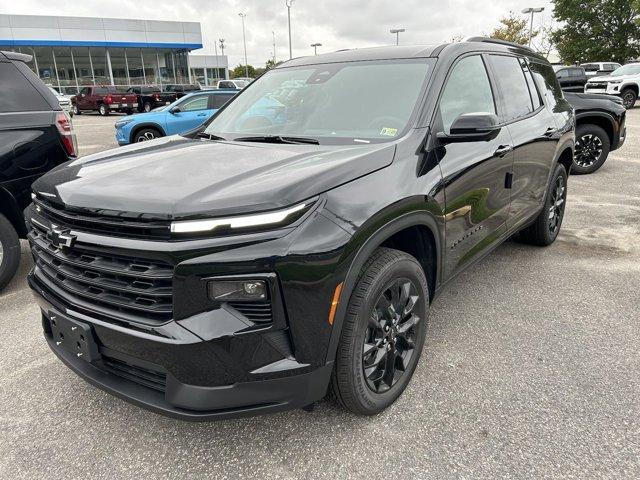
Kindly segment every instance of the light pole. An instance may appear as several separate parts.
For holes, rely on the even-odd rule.
[[[530,26],[529,33],[528,46],[531,47],[531,46],[533,27],[534,14],[537,13],[544,11],[544,7],[530,7],[522,10],[523,15],[524,14],[530,14]]]
[[[275,33],[276,32],[272,31],[273,41],[273,58],[274,68],[277,61],[276,58],[276,46]]]
[[[243,40],[244,44],[245,76],[247,78],[249,78],[248,71],[247,53],[246,44],[245,27],[245,23],[246,13],[239,13],[240,18],[241,16],[242,22]]]
[[[291,25],[291,7],[293,3],[296,0],[286,0],[285,2],[288,12],[288,29],[289,45],[289,49],[290,59],[292,59],[292,46]]]
[[[401,29],[391,29],[390,32],[391,34],[395,34],[396,36],[396,44],[398,47],[399,43],[399,33],[405,32],[405,29],[403,28]]]
[[[322,46],[322,44],[320,43],[316,43],[309,45],[314,48],[314,55],[317,55],[317,47]]]
[[[221,55],[224,56],[225,43],[225,39],[224,38],[220,38],[219,40],[219,44],[221,51]]]

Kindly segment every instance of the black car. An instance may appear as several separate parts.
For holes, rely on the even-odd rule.
[[[30,69],[25,62],[31,61],[31,56],[10,52],[0,52],[0,83],[2,90],[0,97],[0,289],[4,288],[14,275],[20,261],[20,249],[19,238],[26,238],[27,231],[22,212],[31,201],[31,185],[33,181],[52,168],[76,155],[76,143],[70,119],[62,110],[57,98],[50,90]]]
[[[570,92],[583,92],[588,79],[587,75],[583,67],[554,67],[560,85],[563,91]]]
[[[576,141],[574,162],[572,168],[572,173],[585,174],[592,173],[599,169],[605,162],[610,152],[619,148],[624,144],[626,133],[626,111],[621,98],[609,95],[566,93],[565,98],[575,108],[576,122]]]
[[[195,91],[199,91],[201,89],[200,86],[193,84],[168,84],[164,86],[164,93],[170,93],[174,95],[176,99],[182,98],[184,96]]]
[[[128,88],[126,92],[136,94],[137,96],[138,112],[148,112],[156,108],[168,105],[176,100],[176,94],[169,92],[162,92],[158,86],[149,85],[145,86],[133,86]]]
[[[557,238],[562,222],[574,144],[574,118],[548,62],[528,48],[478,38],[473,41],[435,46],[399,46],[352,50],[290,60],[252,82],[201,127],[184,136],[172,136],[85,157],[46,175],[34,185],[35,203],[26,210],[35,265],[28,279],[42,310],[42,323],[48,344],[65,364],[94,385],[155,411],[185,419],[198,420],[264,413],[314,404],[331,389],[342,406],[357,414],[375,414],[391,404],[407,386],[421,354],[431,302],[453,278],[514,234],[536,245],[549,245]]]

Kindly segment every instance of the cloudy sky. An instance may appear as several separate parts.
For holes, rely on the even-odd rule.
[[[499,18],[511,10],[517,12],[528,6],[546,6],[546,11],[536,17],[536,24],[551,22],[552,5],[546,0],[437,0],[295,0],[292,9],[293,56],[310,55],[313,51],[309,44],[318,42],[323,44],[319,51],[333,51],[338,49],[392,44],[396,40],[389,32],[389,28],[406,28],[406,33],[401,34],[401,44],[424,44],[445,42],[456,36],[471,36],[490,32],[498,23]],[[90,16],[168,20],[197,21],[201,23],[204,47],[199,53],[214,53],[214,40],[223,37],[226,42],[230,65],[234,66],[242,62],[243,53],[241,20],[237,13],[247,13],[246,21],[248,62],[261,67],[273,54],[273,31],[276,38],[276,55],[278,59],[288,58],[287,12],[284,0],[70,0],[62,1],[40,0],[24,0],[10,2],[5,0],[1,13],[20,14]]]

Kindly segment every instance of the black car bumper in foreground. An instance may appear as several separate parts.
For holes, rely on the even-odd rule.
[[[43,328],[49,347],[69,368],[90,383],[108,392],[154,412],[189,421],[201,421],[260,414],[307,406],[323,397],[326,391],[331,371],[330,364],[306,373],[284,377],[214,386],[190,385],[180,381],[163,367],[106,347],[100,340],[111,335],[128,344],[127,349],[134,345],[142,352],[171,356],[177,347],[181,350],[180,355],[202,356],[204,342],[198,338],[183,338],[178,340],[179,346],[162,338],[148,346],[148,339],[138,339],[129,332],[103,332],[104,326],[101,322],[94,324],[61,313],[51,301],[35,276],[30,274],[28,280],[42,311]]]

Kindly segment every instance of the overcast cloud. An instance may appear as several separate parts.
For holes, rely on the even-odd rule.
[[[456,36],[471,36],[490,32],[497,24],[500,18],[511,10],[518,12],[529,6],[546,6],[546,11],[536,17],[536,25],[550,23],[552,6],[549,1],[513,0],[451,0],[447,1],[421,0],[295,0],[292,10],[293,56],[311,55],[313,50],[309,45],[316,42],[323,43],[318,52],[395,43],[395,39],[388,30],[395,27],[406,28],[406,33],[401,34],[401,44],[429,44],[445,42]],[[225,51],[232,67],[244,61],[240,12],[246,12],[248,63],[261,67],[273,54],[273,31],[276,37],[276,55],[279,60],[288,58],[287,13],[284,0],[52,0],[25,0],[17,1],[2,0],[1,13],[18,14],[92,16],[144,19],[194,21],[201,22],[204,48],[196,53],[214,53],[214,40],[225,37],[227,47]]]

